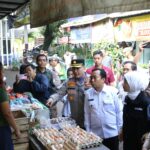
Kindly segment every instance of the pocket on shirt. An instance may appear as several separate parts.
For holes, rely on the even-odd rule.
[[[97,106],[98,107],[94,101],[89,101],[89,107],[91,111],[93,110],[97,110]]]
[[[106,103],[108,104],[103,104],[104,110],[105,112],[109,113],[113,114],[111,113],[115,113],[115,111],[114,104],[110,103]]]
[[[99,116],[96,114],[91,114],[90,118],[90,122],[92,130],[93,129],[102,127],[101,126],[101,124]]]
[[[114,110],[114,104],[112,99],[105,99],[104,101],[103,99],[103,104],[105,111],[109,111],[112,110],[110,111]]]
[[[112,123],[112,124],[116,123],[116,113],[114,105],[113,100],[109,99],[105,100],[103,102],[103,107],[105,114],[106,122],[108,123]]]

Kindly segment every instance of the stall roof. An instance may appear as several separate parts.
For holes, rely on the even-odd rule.
[[[95,22],[97,22],[105,19],[112,18],[119,18],[130,17],[140,15],[146,14],[150,14],[150,9],[148,10],[133,11],[127,12],[121,12],[117,13],[105,14],[102,15],[98,18],[90,20],[86,20],[86,21],[82,19],[81,19],[78,21],[73,21],[66,23],[60,26],[63,28],[72,27],[74,27],[84,25],[91,24]]]
[[[28,2],[30,1],[28,0],[0,0],[0,19],[1,19],[8,15],[16,10],[20,7],[27,3]]]

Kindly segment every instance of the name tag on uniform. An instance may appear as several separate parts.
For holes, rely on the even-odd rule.
[[[94,101],[94,99],[88,99],[88,101]]]

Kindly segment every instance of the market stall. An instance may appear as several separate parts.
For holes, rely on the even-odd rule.
[[[108,150],[102,144],[102,139],[92,133],[89,133],[77,126],[75,120],[72,119],[68,117],[61,117],[50,119],[50,116],[49,109],[41,103],[36,99],[32,97],[31,93],[26,93],[22,94],[10,92],[8,91],[10,99],[10,105],[17,124],[21,132],[21,139],[17,140],[16,139],[15,135],[12,136],[15,148],[15,150],[27,150],[30,148],[37,150],[71,150],[78,150],[82,149],[91,150]]]
[[[10,99],[10,107],[14,117],[17,125],[19,128],[21,132],[21,137],[20,139],[16,139],[16,137],[13,132],[13,134],[12,137],[14,145],[14,149],[17,150],[28,150],[29,148],[29,139],[30,131],[32,127],[32,126],[36,124],[35,118],[37,113],[43,111],[49,112],[48,108],[38,101],[37,99],[33,98],[31,94],[29,93],[19,94],[21,93],[12,93],[14,92],[10,89],[7,89],[8,94]]]

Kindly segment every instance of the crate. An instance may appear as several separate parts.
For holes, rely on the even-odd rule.
[[[14,150],[29,150],[29,143],[24,143],[20,144],[14,145]]]
[[[29,124],[29,120],[21,110],[17,111],[12,111],[14,117],[16,122],[19,127],[22,125],[24,125]]]
[[[21,132],[21,137],[20,139],[16,139],[16,137],[14,133],[13,132],[12,137],[14,145],[14,149],[17,150],[28,150],[29,148],[29,137],[28,133],[29,127],[29,120],[21,110],[19,111],[12,111],[14,117],[17,125],[19,128]]]

